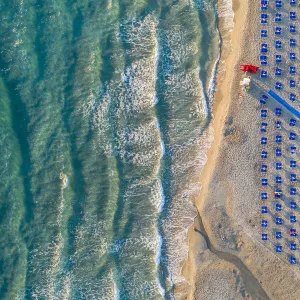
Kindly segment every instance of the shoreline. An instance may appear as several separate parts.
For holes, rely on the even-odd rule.
[[[233,0],[232,7],[234,14],[234,27],[230,34],[229,43],[222,51],[219,68],[225,65],[225,71],[217,76],[217,82],[213,108],[213,120],[212,124],[214,132],[214,139],[210,148],[207,154],[207,160],[200,177],[201,190],[200,197],[194,202],[197,208],[198,214],[195,218],[193,226],[189,228],[188,233],[189,252],[188,257],[183,267],[182,272],[192,287],[192,292],[187,299],[195,299],[197,264],[197,257],[198,249],[208,249],[207,240],[199,235],[195,235],[192,227],[199,228],[202,223],[199,212],[205,201],[209,184],[212,178],[223,137],[223,132],[225,125],[225,121],[229,111],[229,108],[234,98],[229,96],[237,90],[232,85],[234,77],[238,78],[241,74],[235,74],[234,66],[240,61],[240,54],[244,41],[244,36],[238,40],[237,36],[241,35],[249,25],[246,20],[249,10],[250,3],[237,0]],[[223,28],[218,28],[223,39],[227,38],[222,31]],[[244,28],[241,24],[247,24]],[[222,27],[222,23],[218,25]],[[224,39],[223,41],[223,48],[224,46]]]

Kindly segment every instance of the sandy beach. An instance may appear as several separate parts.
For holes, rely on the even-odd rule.
[[[191,285],[191,292],[181,298],[188,299],[300,299],[300,276],[299,267],[290,265],[288,259],[288,252],[280,256],[275,253],[273,241],[265,244],[261,241],[261,229],[260,200],[259,195],[262,190],[258,176],[261,162],[260,155],[260,139],[259,135],[260,113],[259,98],[263,89],[271,88],[273,78],[263,84],[258,75],[253,76],[253,90],[249,93],[242,92],[239,83],[242,77],[242,73],[239,69],[241,63],[250,63],[259,66],[259,52],[261,43],[259,39],[260,27],[260,1],[240,0],[234,0],[233,4],[235,27],[230,36],[225,36],[232,39],[232,48],[223,50],[223,59],[226,65],[226,73],[219,76],[214,109],[214,142],[208,154],[208,160],[201,177],[201,196],[195,202],[199,215],[195,220],[194,227],[189,229],[189,256],[183,269],[183,274]],[[289,115],[283,117],[283,124],[288,127]],[[285,168],[288,164],[288,158],[283,163]],[[275,134],[274,129],[270,128],[270,134]],[[275,148],[271,142],[270,149]]]

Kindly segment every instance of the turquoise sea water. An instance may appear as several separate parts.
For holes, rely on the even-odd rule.
[[[217,26],[217,1],[103,0],[0,0],[0,244],[0,299],[173,299],[174,285],[185,282],[180,271],[187,253],[186,232],[196,214],[191,200],[199,194],[199,177],[212,137],[210,122],[214,73],[219,54],[219,34]]]

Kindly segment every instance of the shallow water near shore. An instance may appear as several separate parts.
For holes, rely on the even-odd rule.
[[[174,285],[185,281],[180,270],[188,252],[186,232],[196,214],[192,201],[200,193],[199,178],[212,140],[211,113],[213,103],[214,81],[220,50],[220,40],[217,19],[218,12],[217,1],[85,1],[41,0],[9,1],[0,0],[1,21],[0,42],[0,215],[1,237],[0,266],[0,299],[172,299]]]

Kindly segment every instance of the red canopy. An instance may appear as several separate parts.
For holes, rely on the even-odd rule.
[[[245,64],[246,65],[241,65],[241,70],[244,72],[257,73],[257,71],[259,67],[253,65]]]

